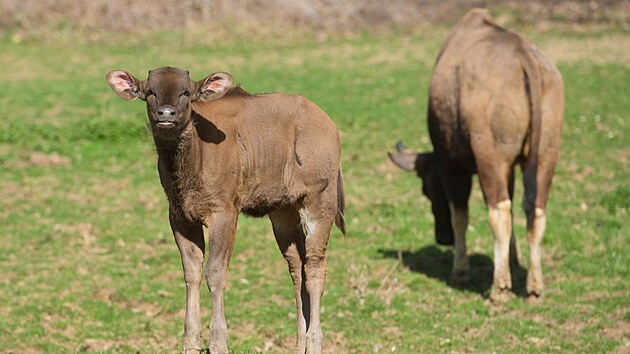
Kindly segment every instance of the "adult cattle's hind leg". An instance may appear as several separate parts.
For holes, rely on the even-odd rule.
[[[272,223],[274,234],[278,245],[288,265],[290,275],[293,282],[297,311],[297,329],[295,351],[296,354],[304,354],[306,350],[306,333],[310,318],[310,303],[306,289],[303,264],[305,259],[305,236],[300,221],[299,214],[295,206],[291,206],[275,211],[268,215]]]
[[[543,281],[541,259],[541,244],[546,224],[546,219],[545,210],[541,208],[535,208],[534,212],[527,215],[527,230],[530,247],[530,267],[528,273],[526,291],[527,289],[528,300],[534,302],[541,299],[543,294]]]
[[[200,297],[200,286],[202,275],[204,256],[204,239],[202,225],[177,220],[171,212],[169,216],[171,226],[175,240],[180,252],[186,287],[186,309],[185,316],[183,345],[182,350],[184,354],[191,353],[197,353],[203,350],[201,338]]]
[[[509,261],[511,267],[519,268],[523,266],[523,262],[519,251],[517,242],[515,236],[514,230],[514,226],[513,207],[511,210],[510,216],[512,228],[511,229],[510,243],[509,254]],[[508,184],[508,188],[509,196],[510,200],[514,200],[514,169],[512,169],[509,177]]]
[[[549,194],[549,189],[555,163],[554,159],[542,161],[536,169],[532,168],[524,170],[524,181],[525,193],[523,201],[523,208],[527,217],[527,232],[530,250],[530,263],[528,272],[526,289],[529,302],[538,302],[542,300],[543,292],[543,280],[541,260],[541,245],[546,225],[546,219],[545,206],[547,202]]]
[[[511,171],[511,167],[497,159],[497,155],[494,149],[494,142],[492,133],[488,130],[481,130],[477,132],[471,132],[471,146],[473,150],[481,187],[488,210],[489,221],[494,237],[494,266],[493,283],[489,299],[496,304],[501,304],[513,297],[511,277],[509,265],[510,240],[512,232],[511,208],[512,204],[509,194],[509,178]]]
[[[511,292],[512,285],[509,264],[509,255],[511,231],[511,201],[507,199],[493,205],[489,205],[489,221],[495,237],[494,254],[494,270],[493,283],[490,295],[490,300],[495,303],[500,304],[514,296]]]
[[[495,160],[495,154],[492,148],[493,144],[492,140],[484,142],[484,139],[472,139],[471,144],[474,149],[480,184],[488,209],[489,222],[494,236],[494,269],[492,289],[489,296],[491,301],[496,304],[501,304],[513,297],[511,277],[509,263],[510,241],[512,230],[511,210],[512,204],[509,195],[509,185],[510,167]],[[487,139],[488,135],[482,136]]]

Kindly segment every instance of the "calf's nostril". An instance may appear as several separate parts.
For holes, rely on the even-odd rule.
[[[156,112],[160,119],[167,119],[164,117],[172,117],[176,116],[177,112],[175,108],[169,105],[165,105],[160,107],[159,107]]]

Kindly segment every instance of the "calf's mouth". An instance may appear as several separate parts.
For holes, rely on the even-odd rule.
[[[160,121],[156,123],[156,127],[163,129],[168,129],[176,127],[177,123],[172,121]]]

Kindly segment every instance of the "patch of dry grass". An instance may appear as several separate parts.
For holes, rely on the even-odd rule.
[[[540,45],[553,61],[557,63],[565,63],[588,62],[601,65],[615,63],[622,65],[626,67],[630,67],[630,46],[628,43],[627,35],[617,34],[607,34],[599,38],[580,38],[554,37],[549,40],[543,40]]]
[[[558,25],[577,27],[587,25],[628,28],[630,7],[627,2],[618,0],[594,1],[566,1],[538,0],[525,2],[516,1],[482,0],[467,1],[459,0],[393,0],[386,3],[368,0],[348,0],[340,2],[324,0],[303,0],[295,1],[273,0],[160,0],[156,1],[142,0],[130,2],[122,0],[99,0],[78,2],[71,0],[6,0],[0,3],[0,8],[5,15],[0,20],[0,31],[11,33],[12,40],[18,42],[30,37],[58,40],[67,36],[86,42],[104,41],[112,33],[143,33],[176,30],[194,31],[202,30],[216,41],[234,35],[241,38],[263,35],[269,37],[275,36],[288,37],[300,31],[300,36],[309,35],[316,31],[315,38],[359,31],[379,31],[395,28],[415,28],[420,24],[452,24],[471,8],[486,7],[493,10],[502,24],[522,26],[535,26],[543,30]]]

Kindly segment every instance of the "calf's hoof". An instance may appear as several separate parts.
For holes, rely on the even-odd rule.
[[[185,336],[183,341],[182,352],[184,354],[190,354],[207,353],[208,348],[202,345],[201,335],[192,336]]]
[[[305,354],[306,350],[306,335],[299,335],[299,333],[296,337],[296,343],[294,353],[297,354]]]
[[[306,354],[321,354],[322,352],[323,336],[321,332],[320,333],[308,334],[307,333],[306,342]]]
[[[211,345],[208,352],[211,354],[225,354],[229,353],[229,351],[226,343],[225,345],[221,344],[223,345]]]
[[[214,354],[220,354],[229,353],[228,347],[227,334],[227,327],[223,326],[218,326],[212,327],[211,325],[210,330],[210,340],[209,353]]]

